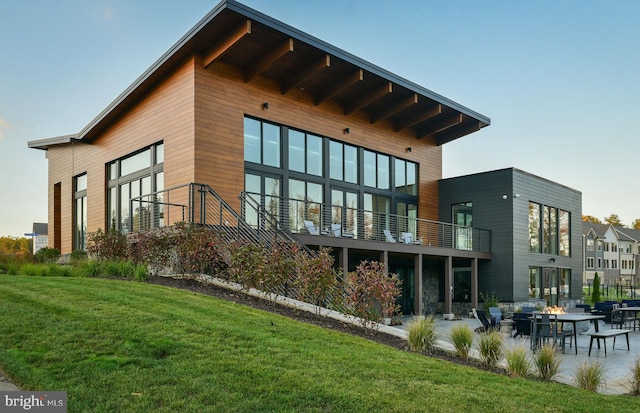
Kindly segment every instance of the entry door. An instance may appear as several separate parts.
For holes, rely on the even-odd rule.
[[[335,225],[340,225],[340,227],[342,234],[351,234],[355,237],[357,233],[358,223],[358,212],[359,206],[358,197],[358,193],[336,188],[331,189],[331,203],[332,207],[331,216],[331,223]]]
[[[544,298],[546,301],[548,306],[554,306],[558,305],[558,285],[557,268],[544,268],[542,276],[542,286],[544,294]]]

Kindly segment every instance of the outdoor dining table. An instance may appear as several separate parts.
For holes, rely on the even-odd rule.
[[[637,313],[640,312],[640,307],[635,306],[633,307],[622,307],[617,309],[624,312],[633,312],[634,316],[634,319],[638,320],[637,319]],[[635,321],[633,327],[634,332],[636,330],[636,326],[638,323],[639,322]]]
[[[595,332],[599,332],[598,320],[604,319],[605,315],[598,315],[586,313],[583,314],[579,313],[565,313],[552,316],[557,316],[556,321],[563,323],[573,323],[573,344],[575,348],[575,352],[577,355],[577,323],[587,321],[593,321]],[[542,318],[542,313],[534,312],[530,318],[533,324],[531,339],[531,346],[533,349],[533,344],[537,330],[536,320]],[[599,340],[598,345],[599,347]]]

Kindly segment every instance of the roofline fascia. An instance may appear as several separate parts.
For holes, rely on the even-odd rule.
[[[34,149],[47,150],[51,146],[67,144],[72,143],[81,142],[83,141],[77,137],[79,136],[74,134],[72,135],[66,135],[38,140],[30,141],[28,143],[28,148]]]
[[[459,111],[464,114],[474,118],[488,126],[491,122],[490,118],[452,100],[423,87],[404,78],[398,76],[378,66],[364,60],[356,56],[289,25],[238,2],[234,0],[227,0],[228,8],[267,26],[278,30],[290,36],[357,66],[361,67],[365,70],[382,77],[410,90],[426,96]]]
[[[225,9],[231,10],[306,43],[321,50],[362,68],[372,73],[396,83],[401,86],[444,104],[464,114],[474,118],[488,126],[492,122],[489,118],[430,90],[418,85],[357,57],[347,52],[262,13],[234,0],[224,0],[218,4],[183,36],[115,99],[76,135],[81,140],[119,105],[123,103],[130,94],[138,88],[179,50],[183,47],[205,26]]]

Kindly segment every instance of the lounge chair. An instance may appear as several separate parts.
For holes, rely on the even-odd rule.
[[[386,241],[392,243],[396,243],[396,239],[394,238],[390,232],[390,231],[385,229],[383,232],[386,238]]]
[[[400,240],[406,244],[411,244],[420,245],[424,244],[422,238],[416,239],[413,238],[413,234],[410,232],[402,232],[400,238]]]
[[[320,234],[317,228],[313,222],[312,221],[304,220],[304,222],[307,232],[312,235],[318,235]]]
[[[472,311],[474,318],[478,321],[479,325],[474,331],[479,332],[486,332],[490,330],[491,329],[491,325],[489,321],[486,317],[485,311],[481,310],[477,310],[473,307]]]

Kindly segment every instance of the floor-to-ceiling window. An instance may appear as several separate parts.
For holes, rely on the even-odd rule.
[[[417,184],[418,168],[416,163],[366,149],[304,131],[245,116],[244,127],[245,192],[277,217],[294,232],[305,229],[305,221],[312,221],[315,227],[338,233],[359,238],[379,238],[383,229],[416,232],[418,196]],[[246,220],[254,225],[258,225],[256,212],[245,209]],[[276,196],[282,197],[282,206],[274,201]]]
[[[473,214],[472,202],[465,202],[452,205],[452,209],[454,238],[455,248],[465,250],[473,250],[473,234],[472,232]]]
[[[559,304],[561,299],[570,298],[570,290],[571,270],[566,268],[538,267],[529,267],[529,298],[534,299],[541,299],[545,300],[548,306],[555,306]]]
[[[87,173],[74,177],[74,233],[73,240],[74,250],[86,250],[87,216]]]
[[[107,227],[111,230],[119,230],[123,232],[129,232],[132,228],[139,229],[147,229],[153,225],[164,225],[162,197],[148,200],[130,205],[132,198],[150,194],[164,189],[164,176],[163,172],[164,158],[164,147],[162,143],[158,143],[133,154],[107,164]]]

